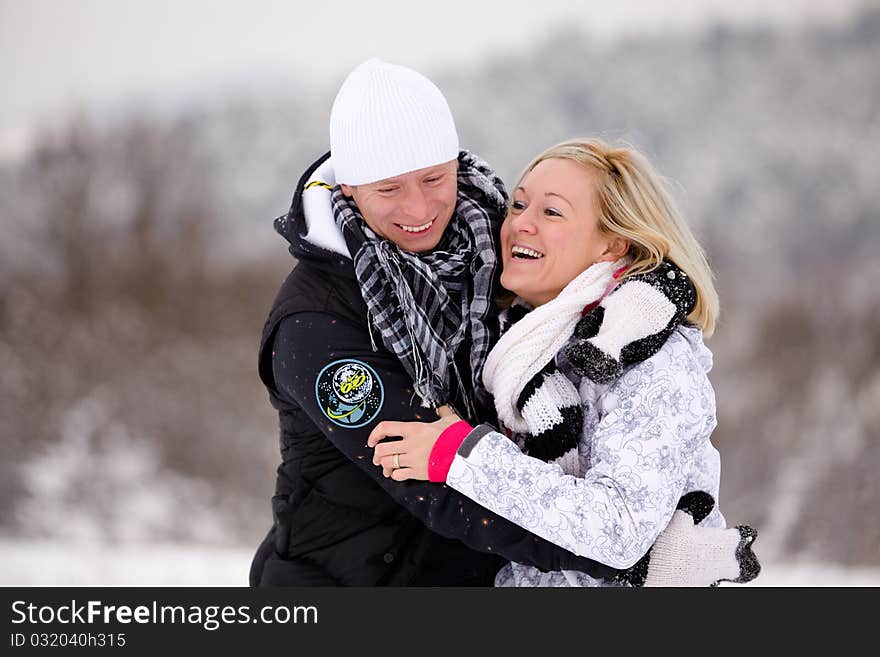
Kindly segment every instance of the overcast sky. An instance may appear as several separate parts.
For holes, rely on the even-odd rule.
[[[520,51],[545,40],[554,27],[564,24],[581,27],[596,38],[613,38],[627,32],[692,29],[711,21],[790,23],[807,20],[841,21],[863,2],[856,0],[614,0],[537,0],[527,3],[514,0],[441,0],[427,4],[404,0],[384,2],[337,0],[328,4],[275,0],[0,0],[0,78],[3,84],[3,101],[0,105],[0,147],[36,121],[45,122],[75,106],[95,111],[131,98],[181,98],[192,92],[203,93],[248,80],[258,83],[295,78],[340,82],[346,71],[370,55],[429,71],[468,64],[476,56],[513,50]]]

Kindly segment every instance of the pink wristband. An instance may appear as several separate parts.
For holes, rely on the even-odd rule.
[[[445,482],[450,468],[458,448],[467,436],[474,429],[465,421],[459,421],[449,426],[443,431],[434,445],[429,456],[428,474],[430,482]]]

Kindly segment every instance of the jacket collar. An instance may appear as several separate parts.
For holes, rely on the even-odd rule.
[[[319,158],[303,173],[295,188],[290,208],[286,214],[274,219],[275,230],[290,243],[289,251],[296,260],[307,261],[316,266],[350,278],[355,276],[351,259],[341,233],[334,220],[330,200],[331,190],[335,183],[329,151]]]

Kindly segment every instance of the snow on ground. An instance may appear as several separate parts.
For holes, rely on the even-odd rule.
[[[0,540],[0,585],[7,586],[247,586],[250,561],[256,548],[217,548],[195,545],[160,544],[120,545],[115,546],[80,544],[69,545],[53,542]]]
[[[854,568],[825,563],[798,562],[790,564],[762,564],[762,571],[758,578],[745,586],[770,587],[880,587],[880,568]],[[741,586],[735,584],[729,586]]]
[[[254,549],[246,547],[216,548],[202,546],[169,544],[111,546],[0,539],[0,586],[247,586],[249,568]],[[880,568],[849,568],[828,564],[800,562],[787,564],[764,564],[760,577],[746,586],[775,587],[880,586]]]

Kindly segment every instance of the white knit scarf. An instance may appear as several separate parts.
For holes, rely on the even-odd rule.
[[[615,283],[614,273],[628,263],[624,258],[616,262],[599,262],[588,268],[569,283],[556,298],[538,307],[527,314],[504,334],[488,355],[483,374],[483,382],[489,392],[493,394],[500,421],[508,428],[517,432],[538,435],[554,424],[563,421],[557,410],[558,404],[529,404],[520,412],[517,402],[526,385],[548,365],[571,337],[585,307],[601,299]],[[564,394],[568,393],[553,385],[546,394]]]
[[[574,373],[598,383],[610,383],[618,377],[626,365],[645,360],[658,351],[672,332],[695,306],[695,289],[685,272],[666,260],[652,271],[627,278],[618,287],[616,276],[630,263],[626,257],[615,262],[596,263],[576,277],[552,300],[525,314],[505,332],[487,357],[483,373],[484,386],[493,395],[499,419],[504,426],[522,436],[526,453],[546,461],[558,463],[566,473],[575,474],[578,468],[578,445],[582,429],[583,413],[577,387],[557,368],[556,359],[560,351]],[[514,311],[523,311],[519,298],[503,317],[501,321],[513,321]]]

